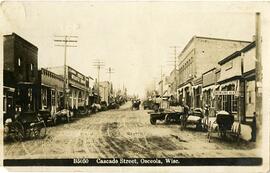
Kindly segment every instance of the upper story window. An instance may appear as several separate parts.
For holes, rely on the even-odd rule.
[[[21,58],[18,58],[18,67],[22,66],[21,65]]]
[[[31,75],[34,76],[34,64],[31,63],[30,66]]]

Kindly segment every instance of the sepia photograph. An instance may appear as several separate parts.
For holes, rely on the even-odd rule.
[[[0,5],[1,51],[1,111],[1,150],[2,164],[5,169],[29,170],[38,168],[42,171],[44,167],[56,171],[53,167],[62,167],[62,170],[70,171],[74,168],[81,171],[92,170],[101,171],[99,168],[109,171],[115,169],[128,171],[134,167],[141,172],[151,172],[150,168],[156,171],[169,172],[180,172],[186,170],[203,172],[218,166],[221,172],[243,168],[244,172],[269,172],[269,79],[267,75],[269,64],[269,34],[267,30],[270,25],[269,2],[263,2],[147,1],[2,1]],[[197,169],[204,166],[201,171]]]

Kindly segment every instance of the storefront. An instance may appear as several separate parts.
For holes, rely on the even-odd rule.
[[[8,35],[4,35],[4,40],[3,65],[3,89],[4,87],[3,96],[3,106],[4,116],[13,117],[17,111],[22,113],[29,112],[33,112],[37,111],[38,107],[38,78],[38,63],[37,65],[38,48],[34,45],[18,35],[14,33]]]
[[[236,120],[243,122],[246,122],[247,118],[252,118],[255,111],[255,42],[253,42],[241,50],[234,53],[220,61],[219,63],[221,66],[221,72],[220,79],[217,81],[220,85],[219,91],[216,92],[221,109],[230,112],[235,116]]]
[[[218,103],[218,98],[215,94],[217,90],[218,91],[220,86],[217,84],[217,80],[219,79],[220,74],[220,70],[216,68],[214,68],[202,74],[202,107],[204,107],[207,105],[209,108],[209,112],[210,116],[215,116],[217,110],[221,110],[221,106]]]
[[[202,77],[199,78],[195,80],[194,80],[192,88],[193,98],[194,98],[193,101],[193,107],[196,108],[201,108],[202,106]]]
[[[47,110],[50,111],[51,115],[55,114],[58,111],[64,108],[63,91],[63,81],[64,83],[63,77],[60,76],[46,69],[42,68],[39,70],[40,82],[40,96],[39,101],[40,99],[39,109],[43,110]]]
[[[190,82],[188,83],[187,83],[178,89],[179,98],[180,104],[185,104],[191,108],[193,106],[192,103],[192,86]]]
[[[67,93],[68,107],[73,109],[77,109],[80,107],[85,107],[88,105],[89,93],[89,78],[72,68],[70,67],[68,67],[68,90],[69,92]]]
[[[14,102],[14,98],[15,88],[9,87],[5,87],[4,85],[3,90],[4,88],[3,97],[3,109],[4,121],[3,119],[4,123],[6,119],[9,118],[13,118],[15,110]]]
[[[219,86],[219,90],[214,92],[219,102],[220,108],[220,110],[224,110],[231,113],[235,116],[235,119],[239,119],[239,115],[240,116],[242,117],[240,107],[240,92],[242,92],[238,89],[240,89],[240,80],[236,80],[228,82],[227,82]]]

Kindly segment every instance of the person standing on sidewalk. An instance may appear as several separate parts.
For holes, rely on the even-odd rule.
[[[186,123],[189,111],[189,109],[188,104],[187,106],[185,102],[183,105],[181,105],[183,108],[183,113],[181,121],[181,130],[182,130],[186,127]]]
[[[256,142],[256,133],[257,127],[256,122],[257,124],[256,119],[256,111],[255,113],[254,111],[253,116],[254,114],[251,127],[252,129],[251,133],[251,137],[250,141],[252,142]]]

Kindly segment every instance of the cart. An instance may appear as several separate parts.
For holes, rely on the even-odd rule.
[[[231,114],[225,111],[219,111],[216,116],[216,120],[209,124],[208,132],[207,137],[208,135],[208,140],[210,143],[212,137],[214,133],[218,133],[217,134],[221,139],[225,139],[230,136],[231,138],[232,136],[233,141],[239,141],[241,133],[241,124],[234,124],[234,116]]]
[[[6,120],[4,127],[4,133],[5,139],[10,139],[14,141],[15,142],[19,141],[23,141],[25,139],[37,139],[44,138],[46,135],[46,127],[45,122],[40,114],[37,114],[33,112],[25,112],[17,115],[13,121],[11,118]]]
[[[164,109],[161,108],[156,111],[151,111],[147,113],[150,114],[150,123],[153,125],[155,125],[157,120],[164,121],[167,123],[173,123],[171,122],[177,123],[181,123],[181,116],[185,113],[181,112],[180,112],[172,110]]]
[[[140,103],[142,103],[138,100],[134,100],[133,102],[132,100],[132,108],[130,109],[135,110],[139,110],[140,108]]]

